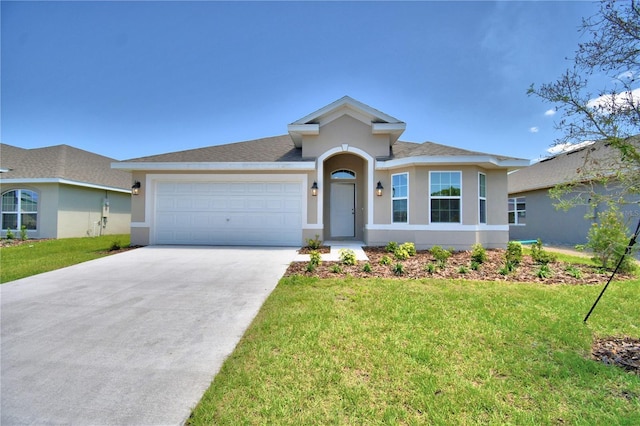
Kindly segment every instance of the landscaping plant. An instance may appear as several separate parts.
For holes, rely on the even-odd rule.
[[[451,256],[452,252],[448,250],[444,249],[440,246],[436,245],[429,250],[430,254],[434,257],[440,268],[444,268],[448,259]]]
[[[539,264],[543,264],[545,265],[549,263],[553,262],[558,258],[555,254],[548,252],[544,250],[543,245],[541,239],[537,239],[536,243],[531,246],[531,256],[534,261]]]
[[[353,250],[349,249],[340,249],[339,254],[340,262],[344,264],[345,265],[354,265],[357,263],[356,256],[355,252]]]
[[[587,244],[575,246],[580,250],[589,249],[593,250],[594,256],[592,259],[605,269],[613,270],[625,254],[630,239],[627,228],[624,223],[623,216],[616,207],[611,207],[609,210],[597,213],[598,222],[592,224],[587,237]],[[624,272],[629,272],[633,271],[635,267],[635,263],[633,259],[633,253],[638,249],[634,247],[629,256],[626,256],[620,265],[619,271]]]

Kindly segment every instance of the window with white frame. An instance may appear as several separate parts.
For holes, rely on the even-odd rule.
[[[38,194],[34,191],[23,189],[14,189],[6,192],[2,194],[1,210],[2,222],[2,229],[20,230],[23,226],[28,230],[37,230]]]
[[[479,189],[478,187],[479,195],[479,223],[486,224],[487,222],[487,212],[486,207],[487,209],[486,190],[486,175],[483,173],[479,173]]]
[[[392,219],[393,223],[408,223],[408,173],[392,174]]]
[[[430,219],[431,223],[461,223],[461,171],[440,172],[432,171],[430,174]]]
[[[508,220],[509,224],[516,225],[526,225],[526,197],[518,197],[516,198],[508,198]]]

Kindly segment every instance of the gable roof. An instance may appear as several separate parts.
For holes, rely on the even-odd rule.
[[[406,128],[406,124],[398,119],[371,107],[348,96],[344,96],[336,101],[288,125],[288,130],[296,147],[301,147],[303,135],[318,135],[320,127],[333,121],[345,115],[348,115],[372,127],[372,134],[390,134],[390,144],[395,143]]]
[[[94,187],[130,193],[131,179],[130,173],[119,170],[113,170],[110,166],[114,159],[86,151],[66,145],[60,145],[41,148],[25,149],[2,143],[0,147],[0,166],[2,183],[25,183],[54,182],[89,187]]]
[[[508,175],[508,194],[515,194],[535,190],[552,188],[557,185],[577,181],[585,177],[585,162],[590,161],[597,161],[599,164],[598,169],[603,170],[608,168],[612,170],[617,167],[620,154],[617,149],[604,141],[600,141],[544,159],[524,169],[516,170]],[[631,144],[639,141],[636,141],[631,140]]]

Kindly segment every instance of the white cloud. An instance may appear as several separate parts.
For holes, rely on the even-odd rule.
[[[640,87],[631,91],[627,91],[615,94],[606,94],[590,100],[587,104],[588,107],[596,109],[601,112],[612,113],[618,111],[624,111],[629,110],[631,106],[637,107],[640,103]]]
[[[553,146],[548,149],[547,148],[547,152],[554,155],[565,152],[569,152],[594,143],[593,141],[585,141],[580,143],[574,144],[569,143],[559,144]]]
[[[554,109],[550,109],[546,111],[545,111],[544,115],[547,116],[551,116],[555,115],[556,111]]]
[[[534,126],[529,129],[529,132],[533,133],[537,133],[539,132],[539,128]]]

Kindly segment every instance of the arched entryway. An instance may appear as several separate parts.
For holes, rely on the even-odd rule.
[[[324,206],[323,210],[324,240],[362,240],[364,236],[364,227],[366,220],[367,209],[366,208],[368,195],[366,190],[367,174],[367,161],[358,155],[350,153],[338,153],[326,159],[323,164],[324,174]]]

